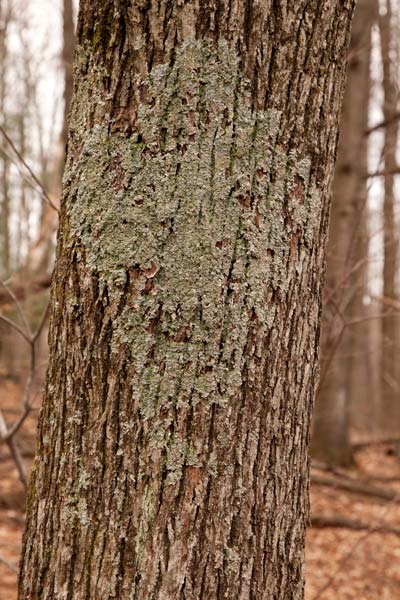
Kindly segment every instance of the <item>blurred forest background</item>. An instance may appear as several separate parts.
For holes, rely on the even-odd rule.
[[[400,431],[400,252],[400,158],[398,150],[400,115],[400,13],[398,0],[359,0],[354,21],[333,196],[321,333],[321,376],[315,411],[312,445],[312,520],[307,549],[307,600],[321,598],[400,599]],[[77,7],[73,0],[0,0],[0,462],[0,600],[10,600],[16,596],[16,575],[28,474],[34,455],[36,422],[47,359],[47,322],[49,290],[54,254],[68,120],[68,108],[73,86],[74,19]]]

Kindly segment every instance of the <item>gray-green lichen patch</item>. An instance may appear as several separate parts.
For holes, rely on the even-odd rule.
[[[206,402],[226,406],[241,386],[244,357],[251,321],[257,319],[263,332],[254,355],[261,356],[263,338],[273,326],[276,308],[267,301],[271,291],[284,296],[292,279],[301,271],[304,255],[320,222],[321,201],[307,158],[297,156],[295,149],[285,153],[277,144],[281,114],[277,111],[251,112],[249,82],[242,76],[236,52],[221,41],[216,52],[207,41],[186,41],[176,53],[174,66],[158,65],[145,83],[147,100],[138,108],[134,135],[128,139],[117,133],[110,134],[110,122],[95,126],[84,135],[80,157],[66,175],[69,197],[68,208],[72,232],[83,241],[88,267],[96,272],[116,306],[125,294],[125,307],[113,320],[112,350],[117,352],[124,347],[130,354],[135,379],[131,387],[133,399],[139,403],[144,419],[151,421],[155,447],[170,447],[170,457],[176,452],[176,440],[169,431],[170,419],[159,419],[160,410]],[[174,462],[180,467],[183,450]]]

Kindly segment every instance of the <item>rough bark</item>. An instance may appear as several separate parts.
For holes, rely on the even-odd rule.
[[[79,44],[54,286],[50,337],[50,359],[22,555],[19,598],[196,600],[302,598],[304,534],[308,511],[308,444],[310,417],[317,374],[317,345],[324,245],[346,53],[353,3],[328,1],[272,2],[123,2],[81,2],[78,29]]]
[[[383,256],[384,260],[383,273],[383,296],[394,300],[398,299],[398,288],[397,283],[399,239],[398,232],[398,219],[396,213],[396,201],[394,185],[394,175],[390,174],[397,168],[398,119],[387,124],[384,134],[383,161],[383,171],[389,173],[384,177],[383,234]],[[398,364],[398,351],[400,347],[400,321],[397,310],[393,309],[393,315],[387,315],[387,307],[383,305],[382,309],[386,314],[381,321],[382,343],[381,372],[381,430],[388,435],[398,435],[400,430],[400,404],[399,400],[400,386],[400,372]],[[384,95],[383,110],[384,120],[389,120],[397,110],[398,94],[397,78],[393,61],[394,41],[391,2],[387,0],[385,4],[385,14],[380,15],[379,24],[383,69],[383,91]]]
[[[341,119],[341,132],[333,188],[332,212],[327,250],[327,273],[325,287],[321,346],[322,366],[321,386],[317,396],[314,422],[313,453],[317,458],[335,465],[347,466],[353,463],[349,434],[351,403],[354,403],[354,411],[365,409],[366,379],[366,348],[365,339],[367,326],[365,322],[356,327],[349,327],[348,323],[355,318],[362,318],[365,313],[363,306],[368,250],[366,231],[366,206],[367,138],[365,134],[368,124],[370,49],[371,28],[375,17],[374,4],[367,0],[360,0],[356,8],[351,41],[347,84],[344,97]]]

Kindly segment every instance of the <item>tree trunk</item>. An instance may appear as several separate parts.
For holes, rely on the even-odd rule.
[[[400,345],[400,322],[398,311],[392,309],[392,315],[387,315],[388,309],[384,304],[382,310],[386,315],[382,318],[381,399],[381,430],[387,435],[398,435],[400,431],[400,372],[398,364],[398,356]],[[383,218],[384,241],[383,296],[393,300],[398,299],[398,291],[396,283],[398,268],[398,219],[396,215],[396,203],[393,174],[387,174],[384,178],[384,195]],[[398,94],[397,78],[393,61],[393,20],[391,8],[391,2],[387,0],[385,8],[385,14],[380,15],[379,24],[383,69],[383,89],[384,97],[383,110],[384,120],[391,120],[397,110]],[[383,171],[392,172],[397,168],[398,119],[386,124],[384,136],[383,159]]]
[[[73,0],[63,0],[63,33],[62,58],[64,81],[64,107],[60,141],[61,151],[54,164],[47,189],[55,199],[55,203],[57,206],[61,195],[62,180],[65,164],[68,128],[69,114],[73,89],[73,61],[75,44]],[[34,270],[37,273],[50,272],[53,266],[54,240],[58,224],[57,214],[48,203],[44,203],[42,209],[40,230],[38,238],[30,249]]]
[[[10,200],[9,177],[9,159],[0,151],[0,158],[2,166],[1,173],[2,182],[1,189],[0,222],[0,278],[6,280],[10,273],[10,233],[9,229],[10,219]]]
[[[63,148],[65,148],[67,141],[69,114],[73,90],[73,62],[75,46],[75,38],[73,14],[73,0],[63,0],[63,41],[62,56],[64,71],[64,111],[61,137]],[[64,159],[62,162],[62,171],[64,166]]]
[[[5,279],[10,275],[10,233],[9,228],[10,214],[10,187],[9,160],[4,151],[0,149],[1,179],[0,202],[0,278]],[[0,18],[1,22],[0,27],[0,106],[1,124],[5,129],[7,126],[5,116],[5,99],[7,83],[6,78],[7,56],[8,52],[7,43],[7,31],[9,27],[11,16],[11,10],[9,6],[0,6]]]
[[[370,0],[360,0],[356,8],[351,40],[347,82],[341,118],[341,133],[333,189],[332,211],[327,252],[327,277],[325,286],[322,336],[321,341],[322,369],[321,384],[316,403],[313,439],[313,454],[319,459],[332,464],[346,466],[352,464],[353,459],[349,436],[351,402],[355,402],[354,386],[359,384],[358,397],[362,397],[366,374],[362,366],[366,363],[365,358],[357,361],[357,353],[365,352],[366,346],[361,344],[362,339],[355,338],[357,331],[348,325],[352,319],[362,317],[364,312],[362,298],[364,291],[365,270],[368,257],[365,229],[367,153],[368,102],[369,96],[370,43],[371,29],[375,16]]]
[[[83,0],[80,7],[76,75],[54,283],[49,366],[23,546],[19,598],[196,600],[302,598],[305,523],[308,517],[308,436],[317,369],[316,359],[324,246],[346,54],[353,3],[324,1],[259,3],[253,2],[134,2]]]

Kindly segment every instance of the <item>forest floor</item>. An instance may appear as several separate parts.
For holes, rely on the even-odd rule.
[[[358,523],[368,524],[368,528],[358,532],[346,528],[310,527],[308,531],[306,553],[306,600],[400,600],[400,458],[391,454],[389,445],[381,444],[358,451],[356,455],[357,468],[334,474],[318,471],[313,472],[328,477],[337,476],[337,481],[363,480],[376,487],[396,491],[392,500],[347,491],[339,488],[313,483],[311,487],[311,500],[312,514],[327,517],[346,517]],[[17,596],[17,567],[24,521],[25,492],[19,481],[17,471],[6,447],[0,447],[0,600],[15,600]],[[0,405],[8,422],[12,422],[17,414],[14,407],[18,405],[20,390],[14,383],[4,379],[0,382],[2,391]],[[35,443],[35,418],[33,414],[24,426],[19,437],[19,443],[28,470],[31,464]],[[375,530],[386,526],[397,530],[395,534]]]

